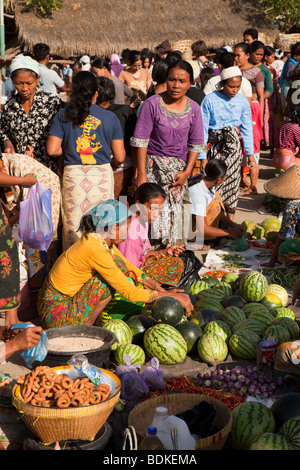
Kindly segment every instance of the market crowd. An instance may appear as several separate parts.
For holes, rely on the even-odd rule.
[[[6,325],[0,329],[0,363],[16,350],[27,349],[38,343],[42,329],[71,325],[101,325],[101,318],[117,294],[134,304],[148,304],[165,295],[179,299],[189,317],[192,310],[190,298],[178,285],[185,268],[183,253],[188,250],[214,248],[224,238],[241,239],[245,230],[233,220],[239,199],[244,194],[257,194],[261,150],[268,150],[275,168],[285,180],[279,185],[272,183],[269,188],[276,195],[276,188],[290,187],[281,232],[269,265],[280,261],[280,256],[293,252],[293,260],[300,258],[300,248],[293,246],[297,233],[300,197],[293,190],[300,182],[300,93],[300,43],[293,44],[289,52],[260,42],[256,28],[245,31],[240,41],[211,53],[203,40],[194,41],[189,51],[174,50],[167,39],[153,50],[124,50],[107,57],[86,55],[59,65],[51,61],[51,50],[47,44],[36,44],[32,54],[18,54],[7,69],[5,102],[2,106],[0,125],[1,158],[0,163],[0,310]],[[31,243],[22,239],[24,203],[42,188],[51,189],[51,210],[46,214],[51,220],[51,242],[45,251],[36,242],[41,234],[33,231]],[[31,320],[37,316],[40,324],[17,334],[10,329],[11,325]]]

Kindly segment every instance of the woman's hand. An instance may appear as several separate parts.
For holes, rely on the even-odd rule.
[[[248,164],[249,168],[253,168],[257,165],[256,161],[254,157],[254,155],[249,155],[248,158]]]
[[[242,237],[244,233],[244,232],[243,228],[238,225],[234,226],[229,229],[229,237],[231,237],[233,239],[238,239]]]
[[[190,298],[188,294],[175,292],[173,291],[178,289],[173,289],[175,290],[170,290],[166,291],[165,295],[163,296],[167,296],[172,297],[178,300],[181,304],[185,310],[185,314],[189,317],[194,308]]]
[[[173,256],[178,257],[185,249],[184,245],[169,245],[171,246],[167,246],[165,250],[165,253],[171,256]]]
[[[35,176],[31,173],[30,173],[21,178],[21,180],[22,180],[20,185],[26,188],[30,187],[36,184],[37,180],[36,176]]]
[[[18,351],[22,351],[30,349],[37,345],[43,332],[42,327],[38,326],[31,327],[24,329],[16,330],[20,332],[15,335],[12,339],[5,343],[6,349],[6,359],[12,354]]]
[[[188,174],[186,171],[183,171],[175,175],[174,182],[169,186],[174,187],[180,186],[182,187],[184,186],[189,175]]]

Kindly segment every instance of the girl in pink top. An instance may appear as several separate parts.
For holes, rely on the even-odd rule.
[[[161,213],[165,202],[166,194],[162,187],[155,183],[147,182],[139,186],[134,195],[135,207],[131,208],[133,213],[132,220],[129,229],[127,239],[122,242],[118,247],[119,251],[131,262],[136,266],[145,271],[149,268],[153,274],[157,273],[156,280],[164,284],[176,284],[177,277],[179,282],[184,267],[184,263],[179,256],[185,249],[183,245],[169,245],[165,248],[160,250],[152,250],[149,238],[149,226]],[[166,256],[165,268],[163,274],[161,271],[161,262],[163,256]],[[151,256],[151,264],[147,262]],[[147,265],[143,266],[146,261]]]

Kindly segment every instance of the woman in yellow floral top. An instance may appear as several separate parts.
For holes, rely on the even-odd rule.
[[[148,277],[139,269],[127,260],[117,249],[117,245],[126,239],[128,228],[132,215],[126,206],[115,200],[111,199],[98,205],[84,216],[82,220],[83,237],[62,254],[51,270],[39,294],[38,309],[44,327],[49,328],[70,325],[92,325],[97,324],[97,319],[109,302],[116,291],[126,299],[132,302],[152,303],[158,298],[165,296],[171,296],[179,300],[189,316],[192,309],[190,298],[179,289],[166,291],[155,281]],[[138,287],[129,280],[128,275],[141,284],[143,288]]]

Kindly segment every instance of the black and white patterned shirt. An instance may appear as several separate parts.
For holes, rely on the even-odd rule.
[[[31,109],[28,116],[21,105],[18,93],[6,103],[3,107],[0,123],[0,135],[2,151],[5,141],[11,141],[14,147],[16,153],[25,154],[27,149],[27,145],[31,146],[36,160],[56,172],[57,164],[57,158],[47,155],[46,146],[49,130],[54,118],[61,107],[61,102],[59,98],[55,96],[45,92],[38,88],[35,93]]]

